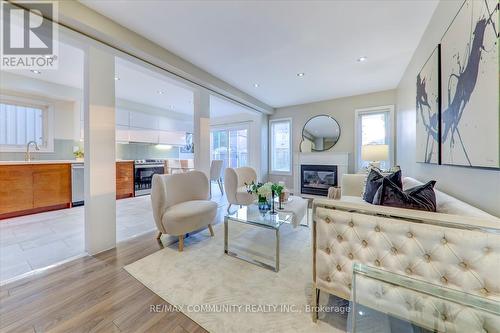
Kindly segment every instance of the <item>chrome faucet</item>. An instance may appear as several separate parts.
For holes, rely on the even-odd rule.
[[[33,145],[35,146],[35,150],[39,151],[40,149],[36,142],[32,140],[27,143],[26,148],[25,160],[28,162],[32,161],[31,160],[30,146]]]

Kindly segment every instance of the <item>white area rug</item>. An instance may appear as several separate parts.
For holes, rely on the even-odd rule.
[[[326,315],[322,314],[318,323],[313,323],[311,313],[306,311],[306,306],[311,304],[312,290],[312,261],[310,229],[302,227],[294,229],[289,225],[283,225],[281,231],[280,271],[276,273],[226,255],[223,251],[223,224],[218,224],[215,228],[216,238],[210,238],[207,230],[186,238],[184,252],[179,253],[175,244],[125,267],[128,272],[167,302],[178,307],[189,317],[210,332],[344,332],[347,314],[331,313]],[[241,254],[250,254],[267,263],[274,264],[275,243],[274,231],[230,222],[229,229],[229,249]],[[201,311],[200,305],[233,305],[227,312]],[[326,295],[322,303],[328,302],[333,306]],[[272,306],[278,306],[278,310],[274,311]]]

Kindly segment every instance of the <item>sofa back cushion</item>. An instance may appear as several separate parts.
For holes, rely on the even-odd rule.
[[[367,174],[343,174],[341,181],[341,197],[350,196],[355,197],[359,197],[362,201],[362,197],[364,189],[364,184]]]
[[[497,219],[496,217],[485,212],[477,208],[455,198],[447,194],[435,189],[437,212],[447,214],[467,216],[474,217],[492,219]],[[409,177],[403,177],[403,191],[413,187],[418,186],[423,184],[423,183],[413,178]]]

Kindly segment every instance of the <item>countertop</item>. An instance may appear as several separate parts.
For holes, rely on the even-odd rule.
[[[81,164],[85,163],[83,161],[71,160],[33,160],[29,162],[25,161],[0,161],[0,165],[27,165],[46,164],[77,164],[77,163]],[[135,162],[132,160],[116,160],[116,162]]]

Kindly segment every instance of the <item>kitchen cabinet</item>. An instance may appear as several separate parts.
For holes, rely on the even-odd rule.
[[[140,128],[136,128],[130,127],[129,130],[129,141],[133,142],[152,143],[157,144],[159,139],[158,135],[158,131],[149,129]]]
[[[186,136],[185,132],[177,131],[159,131],[159,143],[161,144],[176,145],[185,145],[186,143]]]
[[[115,135],[117,143],[118,142],[128,142],[130,141],[129,132],[129,127],[127,126],[117,125]]]
[[[0,165],[0,219],[51,210],[71,207],[71,163],[66,163],[52,164],[48,163],[46,164],[29,164],[7,165]]]
[[[117,125],[126,126],[128,127],[130,125],[129,118],[129,114],[130,112],[126,110],[117,108],[115,111],[115,115],[116,123]]]
[[[68,207],[71,201],[71,164],[49,164],[47,165],[37,165],[32,167],[33,187],[33,208],[41,208],[45,207],[58,206],[62,205]]]
[[[158,129],[164,131],[174,131],[179,130],[184,128],[179,128],[179,123],[183,123],[183,121],[181,121],[166,117],[158,116]]]
[[[116,198],[118,199],[130,197],[134,197],[134,162],[130,161],[122,162],[116,162]]]
[[[7,166],[0,166],[0,217],[9,212],[24,211],[33,208],[33,193],[32,172],[30,168],[20,167],[17,165],[9,165]]]

